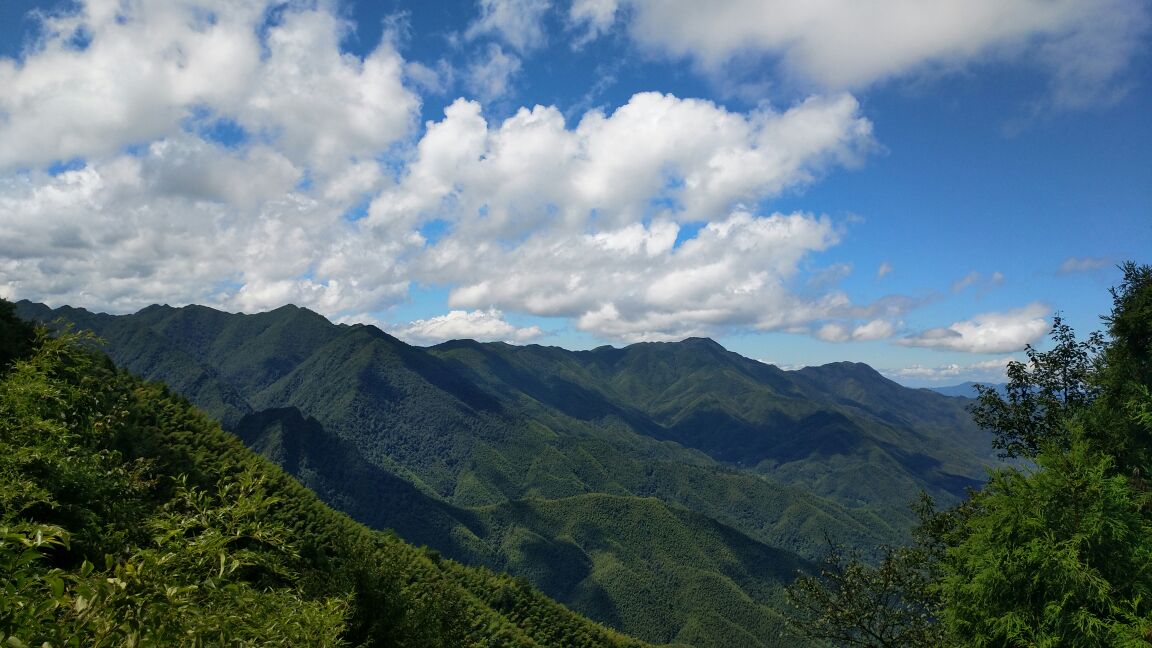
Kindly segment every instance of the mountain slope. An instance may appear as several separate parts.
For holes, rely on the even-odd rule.
[[[762,555],[791,566],[822,554],[826,537],[864,548],[901,540],[909,521],[906,503],[919,488],[946,499],[983,476],[979,437],[966,422],[960,400],[902,388],[863,366],[835,365],[792,373],[730,353],[709,339],[574,352],[553,348],[455,341],[427,349],[409,346],[373,327],[333,325],[304,309],[286,307],[258,315],[233,315],[199,307],[154,306],[131,316],[109,317],[72,309],[51,310],[24,302],[19,309],[42,320],[65,316],[107,338],[107,352],[135,373],[188,386],[187,396],[339,508],[376,527],[386,527],[462,561],[523,574],[581,612],[653,641],[711,634],[716,645],[749,645],[749,633],[761,637],[786,577],[762,563],[739,579],[718,570],[723,555]],[[638,552],[643,542],[585,504],[610,495],[621,517],[665,538],[708,536],[707,524],[723,528],[692,562],[712,566],[672,579],[657,556],[676,554],[670,545]],[[571,524],[591,525],[591,536],[614,540],[602,545],[573,542]],[[676,594],[696,587],[729,593],[705,600]],[[578,581],[557,562],[589,567]],[[709,602],[723,602],[724,615],[708,607]]]
[[[908,389],[886,379],[865,365],[841,363],[789,372],[730,353],[711,340],[690,339],[680,343],[642,343],[619,349],[604,347],[586,352],[457,341],[433,347],[430,352],[455,362],[475,380],[508,397],[514,394],[587,421],[613,417],[624,421],[633,431],[700,451],[725,464],[752,469],[787,483],[799,484],[845,504],[884,509],[898,520],[905,504],[903,494],[923,489],[941,499],[962,496],[965,488],[979,483],[989,457],[990,438],[972,425],[962,403],[932,393]]]
[[[519,581],[438,558],[384,533],[371,531],[322,504],[315,496],[159,384],[143,384],[66,338],[39,342],[15,363],[0,368],[0,562],[1,638],[5,645],[154,645],[481,646],[643,646],[570,612]]]

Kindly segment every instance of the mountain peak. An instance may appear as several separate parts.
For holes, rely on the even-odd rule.
[[[708,337],[688,337],[681,341],[680,344],[726,350],[724,347],[714,340]]]
[[[888,381],[881,373],[866,363],[847,361],[839,361],[816,366],[805,367],[797,371],[803,374],[827,376],[834,375],[858,380],[871,381],[879,380]]]

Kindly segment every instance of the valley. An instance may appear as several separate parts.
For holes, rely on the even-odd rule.
[[[825,552],[828,540],[866,549],[903,542],[914,518],[907,506],[920,490],[947,505],[978,484],[994,459],[988,435],[970,424],[964,399],[899,386],[863,364],[840,363],[788,372],[732,353],[707,338],[579,351],[463,340],[415,348],[372,326],[332,324],[314,312],[292,306],[254,315],[231,314],[202,307],[152,306],[132,315],[114,316],[20,302],[19,314],[43,322],[62,320],[95,332],[114,361],[145,379],[162,381],[309,487],[331,506],[374,528],[385,528],[454,559],[526,577],[545,593],[581,613],[648,642],[770,647],[782,634],[783,586]]]

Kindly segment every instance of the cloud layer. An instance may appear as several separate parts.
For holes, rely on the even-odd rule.
[[[611,112],[590,111],[571,126],[556,106],[525,107],[501,123],[489,124],[479,102],[460,99],[445,108],[443,119],[413,130],[419,99],[405,84],[405,62],[386,41],[362,58],[339,50],[348,26],[323,9],[286,8],[274,15],[259,2],[202,4],[141,2],[124,9],[93,2],[77,13],[51,18],[41,42],[21,60],[0,64],[4,121],[0,121],[0,207],[6,215],[0,262],[4,293],[125,312],[153,302],[202,302],[253,311],[292,301],[340,318],[376,313],[407,297],[412,282],[450,287],[449,307],[471,309],[413,323],[407,333],[426,340],[450,329],[524,340],[538,332],[501,328],[497,309],[568,318],[579,328],[612,339],[667,338],[734,327],[770,329],[800,326],[851,306],[841,292],[799,296],[790,284],[804,258],[837,244],[842,232],[830,219],[811,214],[762,214],[754,207],[766,198],[812,183],[830,169],[859,164],[875,146],[869,123],[850,94],[814,96],[780,112],[766,106],[741,114],[706,101],[656,93],[639,93]],[[539,45],[530,26],[542,3],[509,14],[504,2],[487,2],[473,32],[494,33],[521,52]],[[499,94],[510,73],[491,70],[474,74],[480,95]],[[49,167],[72,159],[63,171]]]
[[[155,302],[208,304],[251,312],[294,302],[338,319],[387,320],[387,308],[412,298],[413,286],[443,288],[451,312],[402,325],[400,333],[420,342],[455,336],[526,341],[544,333],[511,325],[503,313],[562,318],[575,328],[609,340],[671,339],[749,329],[801,332],[832,342],[879,340],[897,335],[914,300],[895,296],[858,304],[836,287],[852,267],[820,259],[846,236],[848,221],[798,210],[780,214],[765,205],[801,191],[833,171],[861,166],[879,148],[857,98],[843,90],[936,64],[977,59],[1014,48],[1057,57],[1061,47],[1077,47],[1082,69],[1054,68],[1069,79],[1113,79],[1127,59],[1124,37],[1106,57],[1098,42],[1124,32],[1115,17],[1129,15],[1132,32],[1141,12],[1121,0],[1035,2],[936,4],[939,12],[883,1],[866,17],[852,3],[832,3],[838,11],[812,13],[806,4],[778,0],[768,21],[762,4],[731,0],[713,5],[578,0],[562,18],[578,46],[626,25],[632,38],[650,48],[719,68],[750,54],[773,56],[817,91],[788,105],[735,110],[708,100],[641,91],[618,105],[568,117],[558,105],[525,106],[493,119],[481,101],[502,102],[533,54],[547,48],[546,17],[559,8],[542,0],[483,0],[456,40],[484,55],[460,70],[405,61],[388,37],[358,56],[341,48],[353,28],[325,4],[211,0],[117,2],[90,0],[73,11],[44,18],[41,38],[19,58],[0,61],[0,294],[124,313]],[[1012,350],[1043,333],[1043,316],[1033,307],[990,314],[905,337],[901,344],[984,353]],[[419,125],[420,88],[444,87],[457,78],[470,95],[446,103],[441,116]],[[890,23],[899,7],[918,29],[895,29]],[[1069,259],[1062,271],[1085,270],[1097,260]],[[999,282],[973,274],[955,288]],[[1089,15],[1081,5],[1107,9],[1111,22]],[[892,272],[884,261],[876,278]]]
[[[830,89],[858,89],[896,76],[999,59],[1022,61],[1049,71],[1052,100],[1060,107],[1079,107],[1109,100],[1123,91],[1123,75],[1149,28],[1149,6],[1141,0],[935,0],[920,2],[885,0],[863,3],[850,0],[720,0],[705,3],[688,0],[646,2],[635,0],[577,0],[570,13],[595,33],[603,33],[617,16],[629,16],[628,31],[635,40],[656,51],[697,61],[702,67],[727,74],[737,71],[745,57],[771,56],[794,82]]]
[[[416,344],[435,343],[456,339],[474,339],[480,341],[502,341],[512,343],[526,343],[542,336],[544,332],[537,326],[517,327],[505,320],[503,313],[496,309],[469,311],[453,310],[444,315],[414,321],[405,326],[394,329],[392,333],[401,338]]]
[[[1051,313],[1051,307],[1041,303],[1034,303],[1022,308],[999,313],[984,313],[969,320],[959,321],[948,326],[930,329],[899,340],[902,345],[978,353],[1004,353],[1020,351],[1028,344],[1034,344],[1048,332],[1050,326],[1045,318]]]

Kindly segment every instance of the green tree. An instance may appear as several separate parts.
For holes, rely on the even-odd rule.
[[[1087,340],[1078,341],[1072,328],[1057,313],[1050,333],[1054,348],[1042,353],[1030,345],[1026,347],[1027,362],[1012,361],[1007,364],[1006,373],[1009,380],[1002,394],[995,386],[977,385],[978,400],[971,410],[974,422],[996,434],[993,446],[1001,451],[1001,458],[1036,457],[1045,444],[1052,443],[1065,448],[1069,442],[1066,423],[1073,415],[1093,402],[1098,394],[1095,378],[1104,341],[1100,332],[1093,333]]]
[[[16,316],[14,306],[11,302],[0,298],[0,370],[2,370],[15,360],[30,355],[37,335],[34,327]]]
[[[913,546],[887,552],[877,566],[834,553],[820,577],[801,577],[792,589],[802,613],[793,621],[803,634],[843,645],[886,646],[902,640],[904,645],[1022,646],[1152,646],[1152,493],[1147,478],[1152,452],[1152,266],[1123,265],[1124,279],[1112,292],[1114,306],[1107,318],[1109,341],[1096,333],[1081,343],[1058,316],[1052,329],[1054,348],[1046,353],[1028,347],[1028,362],[1008,365],[1010,383],[1004,396],[984,387],[973,413],[979,423],[997,433],[996,446],[1008,457],[1029,457],[1034,463],[994,470],[987,485],[953,510],[933,514],[925,504]]]
[[[1149,503],[1148,493],[1134,490],[1126,477],[1115,473],[1114,459],[1098,451],[1078,431],[1068,452],[1048,450],[1038,456],[1036,470],[1005,469],[994,473],[990,483],[973,498],[975,513],[967,523],[963,540],[948,550],[943,588],[946,625],[950,635],[966,646],[1080,646],[1123,645],[1152,634],[1152,525],[1141,510]]]
[[[1148,392],[1152,385],[1152,266],[1128,262],[1121,267],[1124,273],[1123,281],[1112,290],[1113,310],[1104,318],[1111,340],[1103,355],[1102,367],[1098,379],[1101,395],[1093,412],[1097,425],[1086,430],[1095,444],[1115,458],[1117,471],[1146,477],[1152,464],[1152,429],[1142,424],[1138,413],[1147,401]]]
[[[883,548],[878,562],[831,543],[818,575],[801,574],[789,587],[787,593],[792,609],[787,621],[797,634],[806,638],[827,641],[839,646],[859,646],[871,648],[940,648],[947,644],[945,629],[938,621],[943,609],[938,584],[948,539],[969,509],[965,505],[939,512],[930,497],[923,493],[912,507],[920,521],[913,531],[913,543],[908,546]]]
[[[1050,426],[1035,437],[1035,465],[1027,468],[1005,468],[994,472],[988,485],[971,499],[974,511],[946,553],[942,586],[946,625],[950,634],[967,646],[1023,645],[1056,646],[1147,645],[1152,642],[1152,503],[1146,481],[1152,434],[1152,398],[1152,268],[1125,263],[1123,281],[1112,293],[1115,305],[1107,318],[1110,336],[1086,380],[1090,401],[1062,398],[1053,407],[1063,408]],[[1044,417],[1020,417],[1022,427]],[[1046,404],[1040,401],[1037,409],[1044,414]]]

